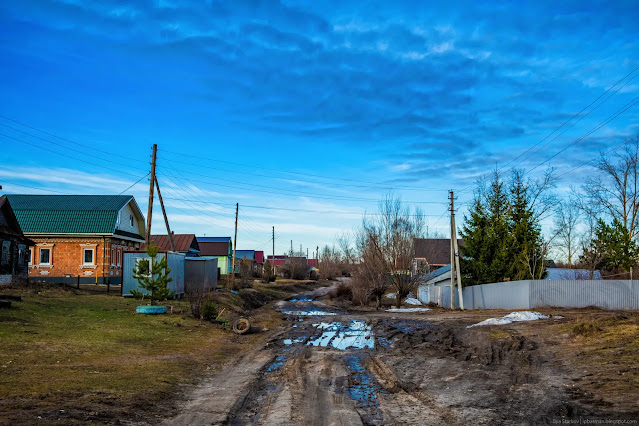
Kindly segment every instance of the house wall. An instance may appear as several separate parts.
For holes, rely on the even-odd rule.
[[[76,283],[79,275],[81,283],[101,283],[120,284],[122,279],[122,256],[118,266],[118,253],[122,254],[123,250],[130,250],[134,249],[134,244],[118,239],[93,237],[79,238],[35,238],[36,246],[31,248],[32,253],[30,257],[29,272],[29,278],[36,280]],[[40,252],[43,248],[50,249],[50,265],[40,264]],[[83,249],[93,249],[93,264],[87,264],[83,262]]]
[[[131,203],[129,203],[120,210],[117,223],[116,228],[120,230],[133,233],[144,236],[145,234],[145,229],[144,220],[138,216],[134,210],[131,206]],[[130,216],[133,216],[133,226],[131,226],[130,221]]]
[[[223,275],[229,274],[231,270],[231,258],[227,256],[201,256],[202,258],[217,259],[218,265],[217,267],[220,269],[220,274]]]

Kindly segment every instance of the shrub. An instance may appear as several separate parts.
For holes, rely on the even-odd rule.
[[[202,319],[207,321],[211,321],[215,319],[218,315],[218,310],[217,306],[214,302],[210,301],[208,301],[203,304],[202,311]]]

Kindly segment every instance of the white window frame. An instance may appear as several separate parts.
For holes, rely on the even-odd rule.
[[[123,250],[121,247],[120,249],[118,249],[116,254],[117,256],[117,266],[121,266],[122,262],[122,258]]]
[[[82,265],[85,266],[94,266],[95,264],[95,247],[83,247],[82,250]],[[91,262],[86,262],[86,252],[89,251],[92,253],[91,258]]]
[[[52,247],[50,246],[40,246],[38,252],[38,265],[41,266],[52,266]],[[48,262],[43,264],[42,260],[42,250],[47,250],[49,251]]]
[[[152,274],[152,267],[153,259],[149,257],[149,258],[140,257],[136,257],[135,260],[135,261],[136,268],[140,260],[148,260],[149,270],[147,276],[147,277],[151,278]]]
[[[99,245],[95,243],[80,243],[81,251],[81,262],[79,266],[80,268],[85,269],[89,268],[91,269],[95,269],[99,266],[96,262],[97,246]],[[92,258],[92,263],[85,263],[85,252],[90,249],[93,253]]]
[[[110,264],[111,266],[115,266],[116,264],[116,255],[117,249],[113,247],[111,247],[110,256]]]

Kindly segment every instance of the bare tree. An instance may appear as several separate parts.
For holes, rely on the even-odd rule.
[[[612,157],[602,156],[596,166],[600,172],[599,176],[587,179],[586,184],[582,187],[590,204],[600,208],[610,219],[619,221],[629,234],[631,238],[635,238],[639,232],[639,194],[638,190],[639,178],[638,170],[639,154],[639,135],[626,141],[623,152]],[[590,210],[596,214],[600,210]]]
[[[422,238],[426,227],[424,214],[418,208],[413,211],[408,207],[402,204],[401,200],[392,196],[388,196],[379,203],[379,215],[366,217],[363,222],[363,231],[367,237],[372,250],[376,251],[379,265],[382,269],[383,274],[387,276],[391,286],[396,292],[396,306],[401,307],[401,301],[412,291],[416,288],[421,275],[411,273],[411,268],[414,256],[413,238]],[[368,267],[363,262],[363,268]]]
[[[360,254],[359,262],[355,265],[353,273],[353,300],[365,305],[369,300],[374,299],[376,303],[376,309],[381,308],[382,297],[390,286],[390,281],[386,271],[386,265],[378,248],[379,245],[373,241],[377,236],[366,231],[360,231],[357,236],[357,248]]]
[[[570,200],[559,203],[556,209],[554,222],[555,228],[554,234],[555,234],[557,241],[556,245],[568,261],[568,266],[572,268],[575,257],[579,248],[577,229],[581,213],[581,209],[575,199]]]
[[[339,251],[335,247],[331,247],[327,245],[322,249],[319,259],[319,269],[321,274],[324,279],[332,280],[341,275],[342,269],[341,267],[342,261]]]

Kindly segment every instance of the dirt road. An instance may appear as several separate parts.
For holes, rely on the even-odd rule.
[[[580,417],[631,418],[637,413],[613,411],[608,407],[586,402],[574,389],[574,372],[554,360],[551,351],[539,348],[554,345],[552,340],[536,341],[517,331],[517,327],[530,328],[531,324],[512,325],[504,335],[492,328],[466,328],[483,314],[475,313],[453,317],[447,313],[399,314],[384,312],[348,312],[303,297],[280,303],[277,307],[287,319],[286,327],[275,334],[266,346],[245,355],[197,388],[191,395],[179,416],[167,420],[166,424],[289,425],[335,425],[550,424]],[[543,321],[562,321],[553,318]]]

